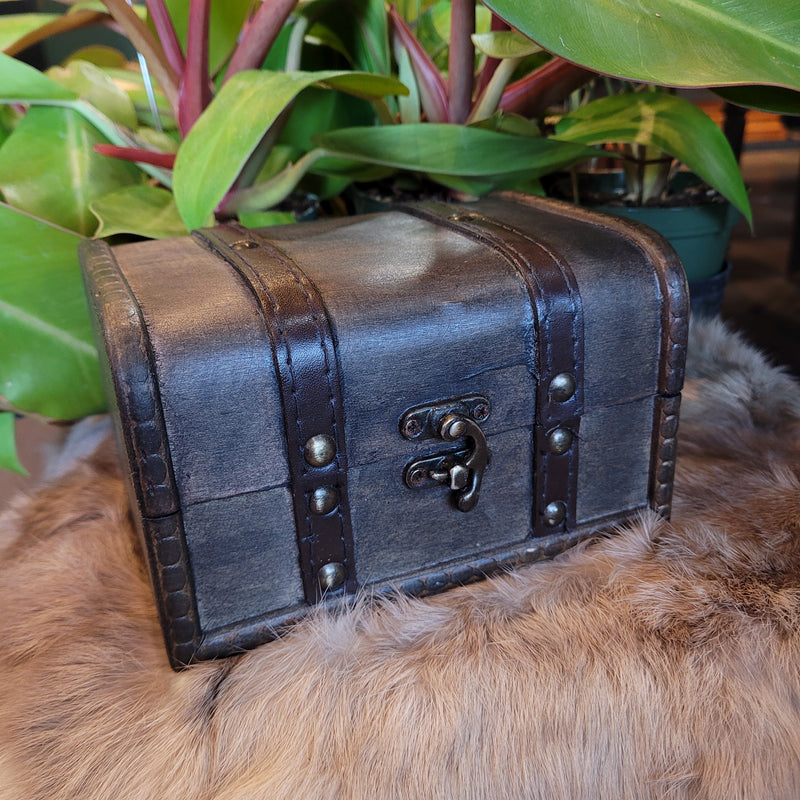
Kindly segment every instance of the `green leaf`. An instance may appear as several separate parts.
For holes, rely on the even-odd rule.
[[[400,169],[444,175],[493,178],[493,182],[510,175],[523,175],[527,178],[536,177],[596,155],[597,151],[582,145],[548,139],[512,135],[479,128],[445,124],[416,124],[339,130],[315,137],[317,143],[332,155]]]
[[[37,106],[30,109],[0,150],[0,190],[10,204],[53,223],[86,235],[91,235],[97,225],[88,207],[93,200],[121,187],[141,182],[142,174],[130,163],[102,156],[94,152],[93,146],[104,141],[96,129],[75,111],[69,108]]]
[[[47,24],[59,18],[61,14],[37,13],[23,13],[21,14],[14,14],[0,15],[0,50],[4,51],[10,48],[19,40]]]
[[[293,104],[291,114],[279,137],[279,143],[291,145],[295,151],[304,152],[313,147],[311,136],[321,132],[347,127],[371,124],[375,118],[374,110],[371,104],[362,98],[340,92],[334,92],[312,86],[300,93]]]
[[[542,48],[527,37],[517,31],[500,31],[482,34],[473,34],[472,39],[475,47],[487,56],[500,59],[509,58],[522,58],[540,52]]]
[[[0,353],[0,407],[5,410],[36,414],[55,419],[73,419],[102,411],[105,403],[77,254],[80,236],[30,216],[0,203]]]
[[[244,212],[239,215],[239,219],[241,224],[249,228],[258,227],[264,227],[287,224],[293,224],[297,221],[291,211],[268,211],[266,212]]]
[[[0,412],[0,469],[7,469],[25,475],[29,474],[19,460],[16,449],[15,432],[15,414],[8,412]]]
[[[664,0],[648,4],[638,0],[604,0],[597,2],[582,0],[537,0],[534,8],[529,0],[486,0],[487,5],[513,26],[551,52],[592,70],[634,80],[679,86],[706,86],[744,84],[768,84],[800,89],[800,17],[797,0]]]
[[[146,184],[126,188],[103,196],[90,204],[90,208],[100,222],[96,237],[105,237],[120,233],[133,234],[154,239],[158,239],[186,235],[187,231],[178,213],[172,194],[168,190]]]
[[[52,80],[36,69],[0,52],[0,102],[25,102],[49,100],[65,101],[78,100],[78,94]]]
[[[76,93],[79,97],[92,105],[114,122],[134,129],[138,123],[133,101],[102,69],[87,61],[71,60],[66,67],[53,67],[45,74],[61,85]]]
[[[647,92],[625,93],[596,100],[567,115],[557,125],[555,138],[564,141],[592,144],[620,142],[653,146],[676,158],[708,184],[723,195],[744,214],[752,226],[752,216],[746,190],[738,165],[728,142],[721,130],[706,114],[684,98],[663,92]]]
[[[267,71],[245,71],[235,75],[225,83],[219,93],[192,128],[178,151],[173,177],[175,199],[182,218],[189,229],[201,227],[226,194],[266,132],[283,111],[302,90],[315,84],[344,90],[359,96],[379,97],[388,94],[399,94],[408,91],[397,80],[363,73],[333,71],[278,73]]]

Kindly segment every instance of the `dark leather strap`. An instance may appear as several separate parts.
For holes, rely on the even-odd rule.
[[[565,259],[545,245],[499,220],[460,208],[438,203],[426,203],[421,206],[400,207],[402,211],[454,229],[499,251],[516,269],[526,285],[534,315],[536,348],[530,365],[537,383],[537,403],[534,433],[534,504],[532,526],[534,536],[544,536],[573,529],[576,524],[579,430],[584,400],[583,310],[577,282]]]
[[[237,270],[258,299],[271,337],[274,362],[281,391],[301,569],[306,602],[315,603],[325,594],[351,592],[356,589],[352,534],[348,498],[343,406],[333,336],[325,308],[317,289],[296,263],[272,243],[255,233],[234,223],[192,233],[197,241],[223,258]]]

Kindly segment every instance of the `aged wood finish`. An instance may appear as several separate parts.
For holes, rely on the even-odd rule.
[[[313,555],[318,533],[300,533],[315,487],[309,466],[295,457],[308,439],[327,431],[315,400],[289,409],[285,374],[299,345],[288,330],[309,330],[304,313],[273,302],[271,264],[281,262],[315,300],[308,315],[327,334],[319,340],[334,370],[342,408],[336,413],[337,487],[346,487],[353,545],[340,588],[326,592],[326,603],[353,591],[401,590],[421,595],[550,555],[647,505],[669,514],[674,439],[685,349],[687,302],[682,270],[669,246],[648,231],[559,203],[505,194],[460,208],[425,204],[376,215],[331,220],[219,237],[219,230],[184,239],[109,247],[94,241],[81,256],[131,479],[132,495],[147,545],[168,648],[174,666],[256,645],[308,610],[321,561]],[[479,423],[491,454],[474,511],[455,511],[447,486],[416,490],[404,482],[404,471],[412,461],[462,446],[403,436],[399,423],[409,408],[474,394],[487,398],[492,413]],[[226,250],[240,236],[262,244],[273,255],[261,262],[242,246],[246,266]],[[551,373],[576,376],[575,390],[554,401]],[[564,501],[564,515],[547,520],[551,500]]]

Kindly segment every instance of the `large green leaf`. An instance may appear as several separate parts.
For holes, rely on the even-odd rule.
[[[103,196],[91,203],[90,208],[100,222],[100,226],[95,234],[100,238],[122,233],[131,234],[157,239],[186,235],[187,231],[179,215],[171,192],[165,189],[147,184],[143,184],[124,188]]]
[[[651,4],[643,0],[536,0],[485,0],[488,6],[547,50],[595,71],[637,80],[679,86],[702,86],[748,84],[768,84],[800,89],[800,4],[795,0],[663,0]]]
[[[173,178],[175,199],[182,218],[189,229],[203,226],[231,187],[250,156],[274,121],[303,89],[315,85],[341,89],[360,96],[380,97],[386,94],[399,94],[408,91],[397,80],[369,74],[335,71],[279,73],[266,71],[245,71],[235,75],[225,83],[219,93],[192,128],[178,151]]]
[[[703,112],[687,100],[669,93],[649,91],[623,94],[602,98],[584,106],[562,119],[556,127],[556,138],[563,141],[597,144],[607,142],[623,142],[653,146],[676,158],[734,204],[752,224],[752,216],[746,191],[737,162],[726,138],[718,126]]]
[[[77,255],[79,236],[0,203],[0,366],[0,409],[30,413],[57,419],[73,419],[103,410],[105,404]]]
[[[445,124],[420,123],[404,125],[343,129],[315,137],[318,144],[330,154],[343,158],[406,170],[443,175],[505,179],[511,174],[529,179],[597,155],[597,151],[579,144],[534,137],[518,136],[480,128]],[[326,168],[324,161],[318,168]]]
[[[130,163],[102,156],[93,151],[94,145],[105,141],[93,126],[71,108],[37,106],[30,109],[0,150],[0,190],[10,204],[53,223],[89,236],[96,229],[96,221],[88,206],[93,200],[119,188],[141,182],[142,174]]]

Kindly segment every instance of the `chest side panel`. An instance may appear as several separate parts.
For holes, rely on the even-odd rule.
[[[263,608],[279,608],[298,601],[300,584],[295,531],[291,513],[285,513],[289,494],[283,427],[271,353],[261,315],[253,298],[228,265],[199,248],[189,238],[160,242],[158,252],[145,244],[119,247],[116,254],[141,310],[152,352],[152,367],[157,379],[192,574],[200,626],[206,630],[263,613]],[[169,269],[170,281],[161,277]]]

